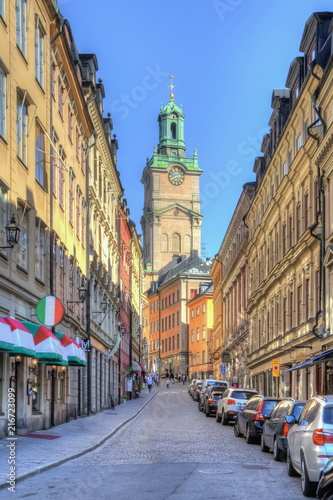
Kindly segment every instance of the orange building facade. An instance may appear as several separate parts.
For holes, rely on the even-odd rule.
[[[213,370],[214,355],[213,354],[213,325],[214,321],[213,308],[213,285],[201,287],[198,294],[187,303],[188,329],[189,361],[189,378],[205,379],[214,375]]]

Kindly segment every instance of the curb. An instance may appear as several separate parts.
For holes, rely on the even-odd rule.
[[[75,459],[80,457],[85,454],[95,450],[102,445],[116,433],[120,429],[129,422],[135,418],[140,414],[143,409],[147,406],[156,395],[158,392],[157,390],[136,413],[130,417],[126,419],[120,424],[114,428],[111,432],[102,438],[98,443],[75,454],[42,467],[26,473],[16,477],[15,479],[16,483],[23,480],[61,465],[67,462]],[[9,484],[5,483],[0,483],[0,490],[4,489]]]

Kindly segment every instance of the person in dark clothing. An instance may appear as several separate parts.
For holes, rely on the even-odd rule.
[[[173,384],[174,382],[175,384],[174,376],[173,372],[170,373],[170,378]]]

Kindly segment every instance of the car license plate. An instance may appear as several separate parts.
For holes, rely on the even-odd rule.
[[[244,405],[240,404],[238,404],[236,408],[236,410],[240,410],[239,411],[243,409]]]

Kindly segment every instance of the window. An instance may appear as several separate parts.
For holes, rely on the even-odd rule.
[[[196,356],[196,363],[199,364],[200,364],[200,353],[197,353]]]
[[[202,363],[205,363],[206,361],[205,357],[206,353],[205,351],[202,351]]]
[[[296,142],[296,151],[299,151],[302,146],[302,137],[300,133],[297,137]]]
[[[194,330],[191,330],[191,343],[195,342],[194,341]]]
[[[85,247],[85,241],[86,223],[86,205],[85,200],[82,196],[81,209],[81,242],[84,249]]]
[[[0,66],[0,136],[2,136],[5,140],[6,138],[6,124],[7,92],[7,73],[1,65]]]
[[[23,97],[18,93],[17,100],[17,115],[16,119],[17,125],[16,130],[17,150],[17,154],[21,161],[26,165],[27,163],[27,138],[28,116],[28,108],[26,100],[26,92]]]
[[[177,342],[176,346],[177,344],[177,349],[179,349],[180,345],[180,336],[181,335],[177,334]]]
[[[200,306],[197,306],[196,311],[196,312],[197,317],[200,313]]]
[[[26,56],[26,34],[27,30],[26,19],[26,0],[16,0],[16,41],[17,45],[24,56]]]
[[[7,189],[3,186],[0,183],[0,248],[1,246],[5,246],[7,245],[5,229],[4,229],[8,221],[7,208]],[[0,251],[1,253],[6,255],[6,249],[1,249]]]
[[[164,252],[168,252],[168,235],[164,233],[161,238],[161,251]]]
[[[296,241],[298,241],[300,237],[301,231],[301,206],[299,202],[296,207]]]
[[[40,22],[39,16],[36,16],[35,19],[35,75],[37,80],[42,87],[44,87],[44,38],[45,32]]]
[[[0,15],[4,20],[5,16],[5,0],[0,0]]]
[[[74,224],[74,174],[72,170],[73,169],[70,169],[69,176],[69,221],[73,228]]]
[[[284,175],[285,177],[288,173],[287,164],[285,161],[282,166],[283,177]]]
[[[58,152],[58,165],[59,163],[58,172],[58,196],[59,206],[64,210],[65,207],[64,202],[64,190],[65,178],[64,163],[66,156],[62,146],[60,146]]]
[[[39,184],[44,187],[44,183],[45,161],[45,151],[44,134],[40,126],[37,123],[36,130],[35,153],[35,177]]]
[[[297,289],[297,326],[301,324],[302,318],[302,285],[299,285]]]
[[[180,324],[180,311],[177,311],[177,326],[181,325]]]
[[[198,326],[196,329],[196,340],[199,341],[200,339],[200,329]]]
[[[175,335],[173,335],[172,338],[172,350],[175,350]]]
[[[194,309],[191,309],[191,318],[194,318]]]
[[[35,277],[42,282],[44,282],[45,276],[45,230],[40,219],[36,219],[36,233],[35,256]]]
[[[202,327],[202,339],[205,339],[206,337],[206,327],[204,324]]]
[[[59,114],[63,117],[64,98],[65,88],[64,79],[64,75],[62,74],[60,74],[58,78],[58,108]]]
[[[26,211],[26,208],[22,209],[19,209],[18,218],[21,222],[21,228],[19,241],[17,255],[17,265],[26,271],[28,270],[28,219]]]
[[[178,233],[174,233],[171,238],[171,252],[180,253],[181,251],[181,238],[179,234]]]
[[[206,304],[203,304],[202,307],[202,313],[204,314],[206,311]]]

